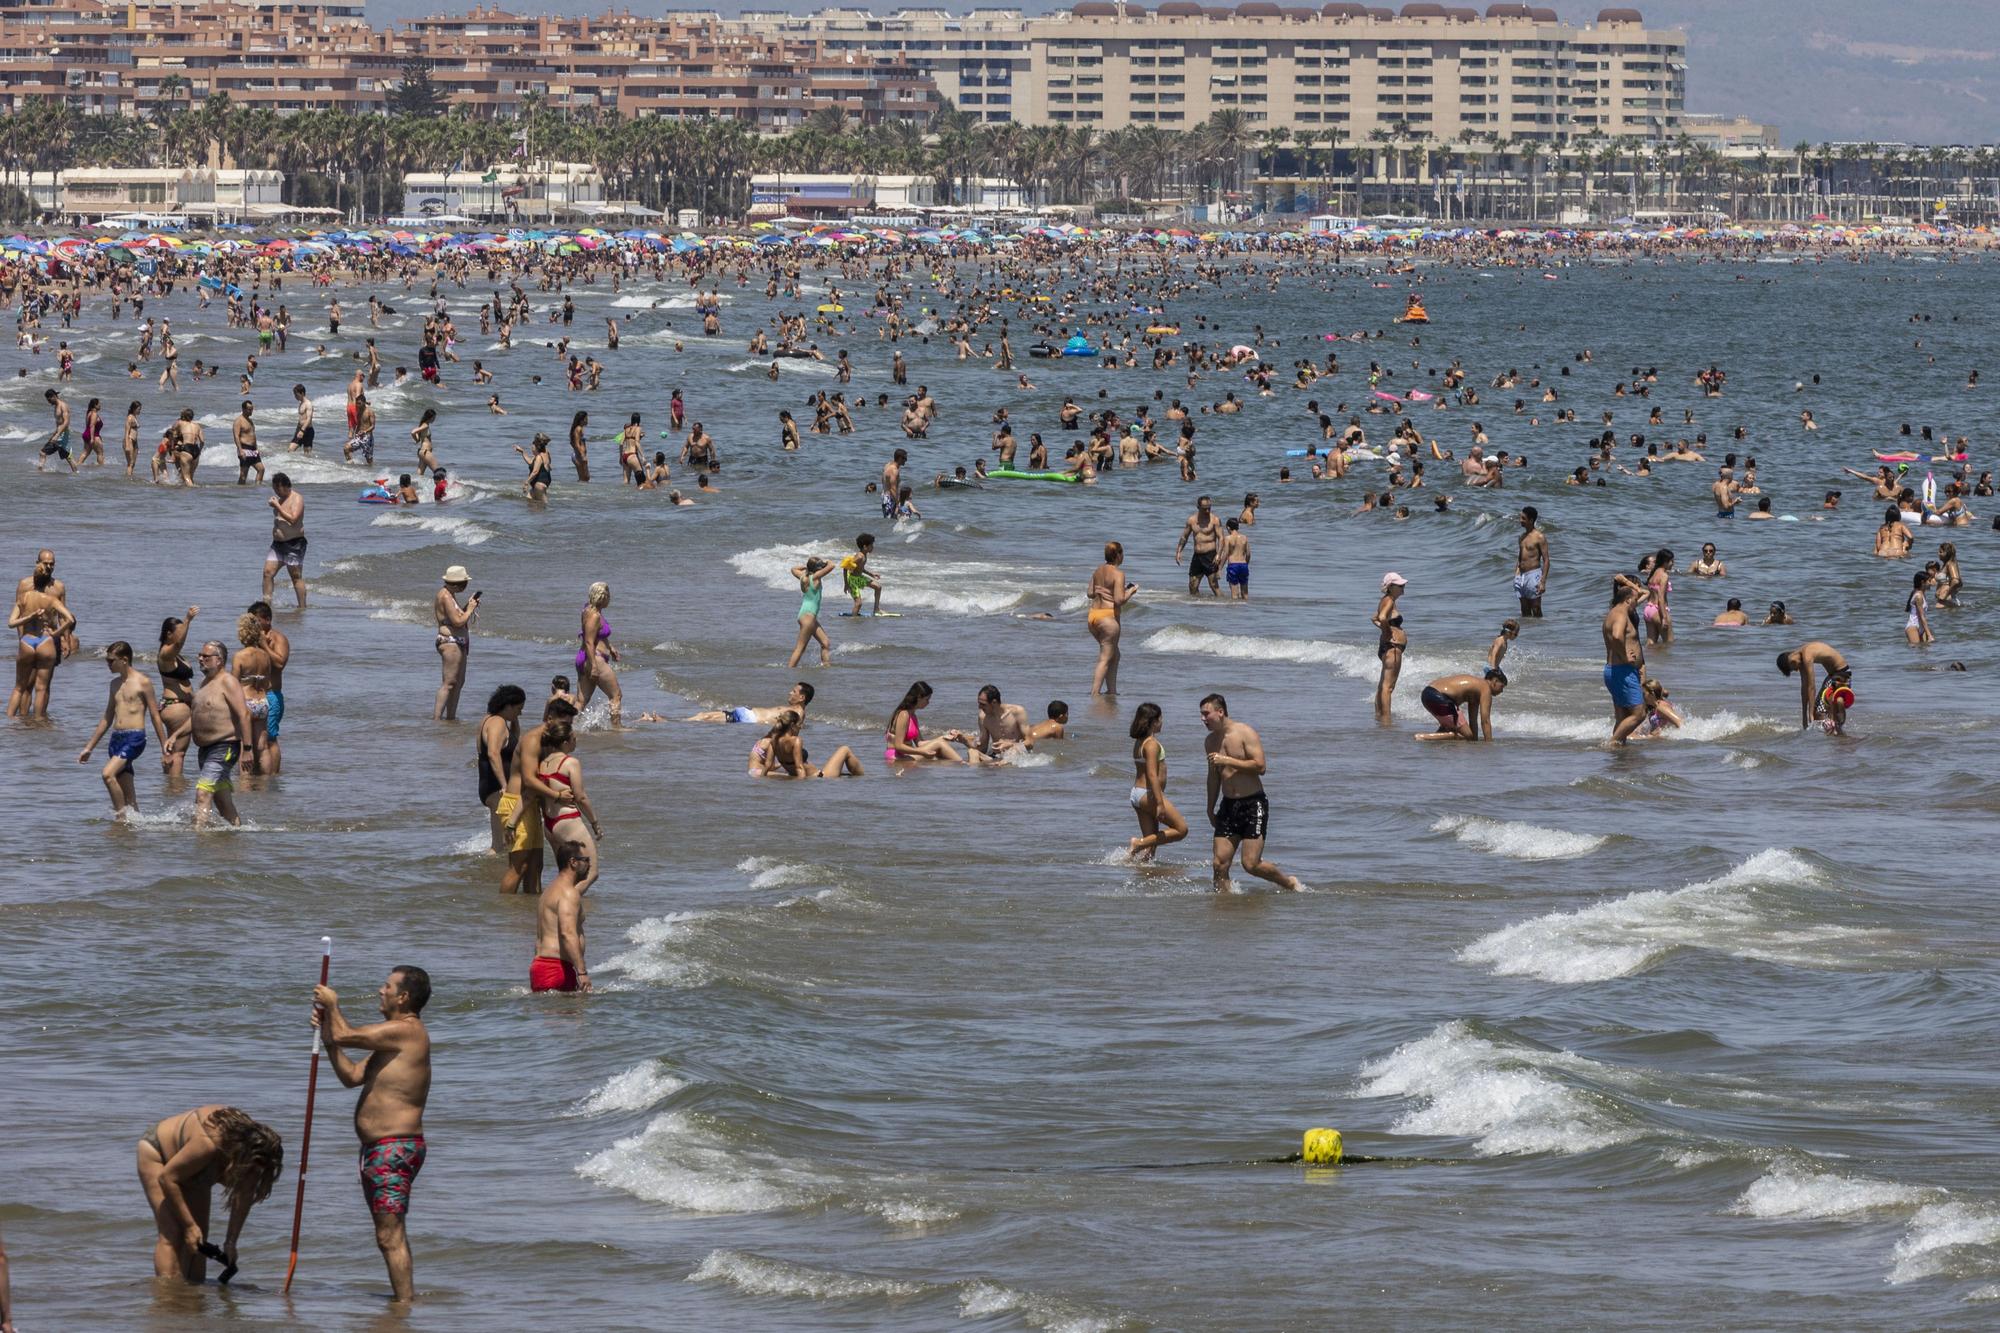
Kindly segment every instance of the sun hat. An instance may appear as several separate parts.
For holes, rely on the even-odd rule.
[[[466,583],[470,581],[470,576],[464,566],[455,564],[447,568],[443,573],[442,580],[445,584]]]

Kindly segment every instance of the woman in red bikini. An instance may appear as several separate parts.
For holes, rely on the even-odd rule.
[[[574,755],[575,737],[571,720],[559,719],[544,724],[541,759],[537,774],[543,784],[563,794],[563,799],[553,803],[543,801],[542,814],[547,840],[552,847],[579,846],[590,855],[590,871],[579,883],[579,891],[587,891],[598,875],[597,839],[602,833],[587,796],[580,764]]]

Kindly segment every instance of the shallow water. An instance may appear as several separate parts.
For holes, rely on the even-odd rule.
[[[284,459],[307,496],[314,608],[291,614],[285,776],[243,783],[244,830],[199,837],[147,754],[136,827],[112,826],[93,769],[75,764],[103,682],[88,658],[57,674],[57,729],[0,728],[0,794],[25,817],[0,879],[6,933],[4,1223],[22,1327],[386,1327],[385,1285],[350,1174],[346,1092],[323,1081],[299,1284],[280,1299],[291,1177],[251,1218],[236,1290],[154,1293],[132,1144],[150,1120],[208,1099],[238,1103],[296,1140],[304,1095],[307,990],[324,933],[352,1013],[396,962],[431,970],[437,1075],[412,1223],[424,1330],[491,1329],[498,1311],[610,1328],[1285,1328],[1465,1323],[1891,1327],[1984,1325],[2000,1292],[2000,1177],[1992,1163],[1996,942],[1977,874],[1996,808],[1990,530],[1955,530],[1970,587],[1920,653],[1899,632],[1910,567],[1867,555],[1879,511],[1851,477],[1905,420],[1971,434],[1985,467],[1986,392],[1962,387],[1991,345],[2000,283],[1990,262],[1875,261],[1430,271],[1423,345],[1303,341],[1385,324],[1402,299],[1360,275],[1230,283],[1172,303],[1189,337],[1282,336],[1276,361],[1341,349],[1342,375],[1202,422],[1198,489],[1159,465],[1081,486],[919,492],[924,521],[887,528],[862,487],[900,440],[892,408],[782,456],[774,416],[831,381],[792,363],[775,387],[743,353],[762,287],[730,291],[722,340],[699,339],[685,285],[579,288],[578,346],[601,348],[601,309],[634,316],[599,394],[568,395],[548,349],[485,350],[472,291],[454,294],[468,359],[440,393],[410,387],[381,398],[380,472],[413,466],[405,432],[428,403],[460,497],[407,513],[354,506],[361,469]],[[471,770],[472,728],[428,722],[436,669],[426,606],[442,566],[463,562],[484,592],[465,715],[502,681],[535,688],[568,665],[585,586],[610,581],[628,713],[779,700],[799,673],[818,685],[808,744],[856,746],[868,778],[814,789],[743,777],[749,727],[596,726],[580,752],[608,836],[590,924],[597,997],[528,997],[533,903],[497,897]],[[269,524],[260,491],[34,475],[27,445],[11,473],[10,559],[54,545],[87,646],[151,633],[192,600],[212,633],[254,595]],[[1440,516],[1351,515],[1379,463],[1332,484],[1275,484],[1283,450],[1316,439],[1303,399],[1361,404],[1371,356],[1407,387],[1459,357],[1478,386],[1509,364],[1553,377],[1584,423],[1532,426],[1504,390],[1419,422],[1461,452],[1473,419],[1534,466]],[[1213,897],[1199,840],[1141,871],[1123,863],[1132,705],[1165,706],[1171,790],[1185,812],[1199,806],[1199,696],[1218,688],[1270,751],[1271,857],[1315,891]],[[997,405],[1057,445],[1060,397],[1211,401],[1241,382],[1025,361],[1034,393],[938,344],[902,346],[946,410],[909,470],[923,480],[980,455]],[[1715,539],[1730,577],[1676,580],[1679,639],[1652,662],[1691,721],[1681,737],[1609,753],[1597,626],[1609,572],[1664,544],[1686,564]],[[616,487],[615,447],[595,443],[589,488],[561,460],[547,510],[520,501],[514,445],[588,407],[601,441],[635,408],[661,429],[674,385],[721,445],[723,493],[686,510]],[[937,687],[928,724],[970,726],[981,683],[1030,708],[1069,699],[1073,737],[1028,771],[885,773],[873,738],[913,678]],[[1513,649],[1493,746],[1412,746],[1424,681],[1475,664],[1505,614],[1519,503],[1539,505],[1555,552],[1548,612]],[[1619,433],[1673,439],[1686,406],[1720,451],[1752,452],[1784,523],[1715,522],[1699,464],[1583,490],[1560,485],[1607,406]],[[797,595],[785,570],[870,530],[895,620],[828,619],[836,666],[786,672]],[[1171,543],[1197,489],[1227,515],[1248,489],[1262,493],[1248,605],[1187,600]],[[174,398],[120,375],[135,335],[98,312],[67,336],[89,361],[69,401],[145,402],[146,448],[176,407],[233,416],[234,374]],[[1119,706],[1092,707],[1080,597],[1102,541],[1118,538],[1142,591],[1128,611]],[[1771,658],[1811,636],[1848,653],[1861,700],[1845,740],[1796,729],[1797,692]],[[1387,568],[1404,573],[1410,651],[1391,729],[1372,724],[1374,583]],[[331,424],[348,363],[307,357],[268,359],[257,420],[275,459],[301,378]],[[1311,1125],[1341,1127],[1352,1153],[1437,1160],[1319,1172],[1276,1163]],[[0,399],[36,441],[51,358],[4,351]],[[177,297],[167,311],[233,372],[250,339]],[[1724,597],[1789,603],[1796,630],[1707,628]],[[890,392],[887,350],[864,318],[849,338],[858,391]],[[1658,366],[1664,430],[1610,389],[1631,366]],[[470,356],[495,368],[510,417],[486,416]],[[384,359],[413,365],[417,323],[397,317]],[[226,428],[213,428],[204,482],[229,479]],[[1690,384],[1711,360],[1732,376],[1720,400]]]

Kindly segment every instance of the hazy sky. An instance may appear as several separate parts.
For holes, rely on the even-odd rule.
[[[1632,0],[1652,25],[1684,27],[1689,39],[1688,110],[1741,113],[1778,125],[1785,145],[1826,140],[1980,143],[2000,140],[2000,0]],[[462,12],[472,5],[438,0],[369,0],[370,19],[377,23],[435,12]],[[616,7],[607,0],[516,0],[503,6],[517,12],[601,13]],[[1600,5],[1556,2],[1557,11],[1572,22],[1592,20]],[[824,7],[824,1],[766,0],[748,7],[808,11]],[[669,5],[629,3],[634,12],[662,13]],[[732,14],[744,5],[725,4],[710,7]],[[876,10],[894,10],[898,3],[877,3]],[[1059,6],[1030,4],[1022,7],[1041,11]]]

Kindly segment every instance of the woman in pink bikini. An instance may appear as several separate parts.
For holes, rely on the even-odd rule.
[[[885,734],[885,760],[892,764],[900,762],[931,760],[965,763],[968,758],[953,747],[951,740],[964,741],[963,732],[953,731],[927,741],[922,739],[916,713],[931,702],[932,691],[927,682],[917,681],[908,689],[892,715]]]

